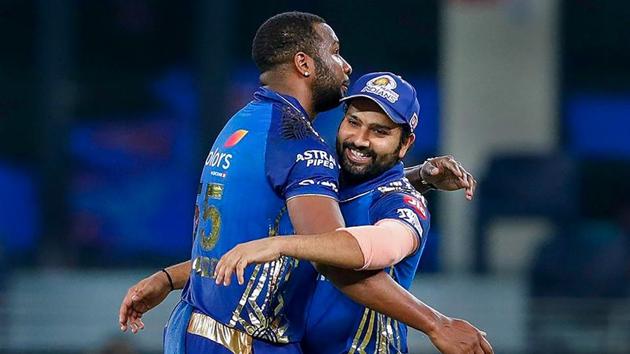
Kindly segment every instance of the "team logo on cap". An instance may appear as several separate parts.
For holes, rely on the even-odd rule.
[[[368,85],[375,86],[379,86],[385,89],[389,89],[392,90],[396,88],[397,86],[396,81],[388,75],[384,75],[373,79],[368,82]]]
[[[399,94],[393,91],[396,89],[397,85],[396,81],[389,75],[382,75],[368,81],[365,86],[360,92],[368,92],[382,97],[388,100],[389,102],[394,103],[399,99]]]
[[[412,130],[416,130],[415,129],[418,123],[418,115],[415,113],[414,112],[411,118],[409,123],[411,127]]]

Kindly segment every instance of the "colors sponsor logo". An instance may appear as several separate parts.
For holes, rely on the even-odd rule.
[[[230,167],[233,155],[219,151],[219,149],[214,149],[216,150],[210,152],[205,162],[205,166],[215,167],[219,167],[226,170]]]
[[[229,169],[231,165],[231,160],[233,157],[233,155],[222,151],[217,148],[213,149],[215,150],[211,150],[205,162],[205,166],[216,168],[220,168],[224,170],[224,171]],[[223,145],[223,147],[228,148],[234,147],[236,145],[246,136],[248,132],[247,130],[240,129],[235,132],[231,134]],[[211,174],[220,177],[225,178],[226,174],[221,172],[211,171]]]
[[[225,149],[226,148],[230,148],[234,146],[240,142],[245,136],[248,132],[249,131],[242,129],[240,129],[235,132],[228,138],[224,144]]]

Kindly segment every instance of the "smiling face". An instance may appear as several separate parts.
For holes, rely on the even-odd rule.
[[[322,112],[333,108],[339,105],[339,101],[348,89],[349,77],[352,69],[348,62],[340,55],[340,46],[338,38],[332,28],[327,23],[318,23],[313,26],[321,39],[318,52],[313,58],[316,65],[316,70],[312,88],[313,92],[313,105],[316,112]]]
[[[411,133],[405,141],[402,126],[394,123],[376,103],[369,99],[363,98],[356,98],[351,100],[338,132],[336,148],[344,179],[352,183],[359,183],[377,176],[388,170],[403,158],[415,139]]]

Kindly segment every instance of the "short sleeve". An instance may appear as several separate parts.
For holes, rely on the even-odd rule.
[[[389,193],[384,195],[371,206],[370,211],[370,223],[374,224],[383,219],[392,219],[399,220],[408,225],[416,233],[421,245],[424,240],[424,236],[428,233],[430,222],[430,216],[424,198],[414,196],[409,194],[396,192],[398,193]]]
[[[338,199],[338,189],[339,167],[334,154],[329,147],[319,136],[302,116],[289,107],[274,107],[273,114],[267,141],[265,167],[268,180],[278,195],[287,200],[294,197],[305,195],[320,195]]]

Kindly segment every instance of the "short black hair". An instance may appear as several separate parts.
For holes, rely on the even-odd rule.
[[[316,15],[309,13],[293,11],[278,14],[265,21],[258,29],[253,40],[252,47],[252,58],[261,73],[265,72],[280,64],[287,63],[291,61],[296,52],[301,51],[313,57],[317,56],[317,45],[321,38],[316,31],[314,25],[318,23],[325,23],[324,19]]]

